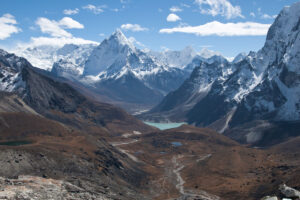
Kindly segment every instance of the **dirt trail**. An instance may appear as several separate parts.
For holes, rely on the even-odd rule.
[[[126,145],[135,143],[139,141],[140,140],[135,139],[130,141],[124,142],[115,142],[111,143],[111,145],[116,147],[117,146]]]
[[[128,150],[123,150],[125,149],[120,148],[120,146],[125,145],[127,145],[135,143],[139,141],[140,140],[134,139],[129,141],[123,142],[114,142],[110,143],[111,145],[115,147],[120,151],[125,154],[131,159],[136,162],[140,162],[137,157],[136,157],[128,152]]]
[[[185,182],[181,176],[180,171],[186,166],[184,165],[179,163],[178,160],[179,159],[184,157],[181,155],[177,156],[175,156],[172,158],[172,162],[174,167],[173,172],[175,174],[177,182],[179,183],[176,184],[176,188],[179,190],[180,194],[184,195],[185,194],[184,189],[184,184]]]
[[[191,200],[197,198],[204,200],[217,200],[221,199],[219,197],[208,193],[204,191],[200,191],[198,190],[197,192],[190,190],[186,190],[184,187],[185,182],[181,175],[181,171],[185,168],[185,165],[180,162],[184,157],[183,155],[179,155],[177,156],[173,156],[172,161],[173,166],[173,170],[172,170],[176,178],[177,182],[176,187],[178,190],[181,196],[175,200]],[[203,156],[195,161],[197,162],[202,161],[212,156],[209,154],[204,156]]]

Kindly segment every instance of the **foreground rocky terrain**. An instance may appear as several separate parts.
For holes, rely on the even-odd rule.
[[[100,194],[92,194],[85,190],[68,182],[51,179],[41,178],[43,177],[27,176],[20,176],[16,179],[0,178],[0,199],[14,200],[15,199],[30,199],[34,200],[45,199],[91,199],[108,200],[111,199]]]

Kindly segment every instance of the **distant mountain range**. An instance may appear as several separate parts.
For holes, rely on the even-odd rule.
[[[174,51],[168,50],[161,52],[156,52],[137,49],[124,35],[120,30],[118,30],[106,39],[98,46],[94,44],[86,45],[80,45],[68,44],[62,47],[44,46],[31,47],[24,49],[18,48],[15,53],[26,58],[35,66],[49,71],[53,74],[59,77],[63,77],[82,84],[94,92],[106,97],[111,103],[121,102],[120,105],[130,111],[130,106],[140,105],[145,108],[153,106],[161,101],[163,97],[173,90],[177,89],[190,74],[194,65],[189,64],[197,61],[193,60],[210,60],[217,59],[226,60],[218,53],[205,49],[200,52],[196,52],[192,47],[187,47],[181,51]]]
[[[300,56],[300,3],[295,3],[290,7],[286,7],[282,10],[269,30],[264,47],[259,52],[251,52],[247,55],[243,54],[238,55],[231,64],[223,59],[216,59],[212,62],[207,62],[207,60],[195,59],[187,67],[194,70],[191,75],[177,90],[170,93],[164,98],[160,104],[155,107],[149,112],[143,115],[145,119],[157,121],[186,121],[191,124],[199,126],[207,126],[212,127],[222,133],[231,128],[237,127],[243,124],[251,122],[253,127],[257,126],[256,134],[247,132],[245,136],[238,138],[244,142],[255,142],[261,138],[261,130],[265,130],[266,124],[282,121],[300,121]],[[267,120],[268,122],[260,123],[262,122],[252,123],[258,120]]]
[[[81,93],[69,85],[63,80],[58,79],[49,72],[35,68],[25,59],[14,55],[0,49],[0,86],[1,92],[6,92],[15,94],[26,103],[29,108],[41,115],[59,122],[67,124],[86,131],[90,129],[94,131],[94,127],[104,127],[100,132],[105,132],[108,134],[115,134],[119,131],[113,131],[111,127],[125,131],[130,127],[134,126],[138,129],[144,127],[144,124],[120,109],[108,104],[98,102],[90,98],[83,95],[85,89],[81,89]],[[124,121],[121,123],[118,121]]]
[[[80,45],[69,44],[62,47],[41,46],[17,50],[17,54],[29,59],[36,66],[47,70],[54,76],[64,78],[78,88],[85,88],[87,93],[91,93],[100,96],[101,100],[121,106],[132,113],[153,108],[139,117],[143,119],[154,121],[184,121],[197,126],[209,126],[223,133],[246,123],[261,120],[268,122],[258,123],[258,128],[272,121],[295,121],[300,120],[300,70],[298,66],[300,62],[299,55],[300,48],[299,35],[300,2],[288,7],[284,8],[275,20],[268,33],[264,47],[259,52],[241,53],[231,62],[218,53],[207,50],[196,52],[190,46],[180,51],[171,51],[155,52],[148,50],[141,50],[137,48],[118,30],[100,44]],[[23,83],[19,75],[7,70],[8,75],[1,87],[7,91],[22,87]],[[247,142],[246,135],[242,140]]]

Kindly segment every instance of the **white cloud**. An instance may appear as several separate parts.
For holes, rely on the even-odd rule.
[[[257,10],[257,15],[260,16],[261,19],[274,19],[278,16],[276,15],[271,15],[263,13],[261,8],[259,7]]]
[[[103,9],[107,7],[105,5],[97,6],[90,4],[87,5],[82,7],[82,8],[90,11],[94,13],[95,14],[99,14],[105,11]]]
[[[133,37],[129,37],[128,40],[132,43],[137,45],[141,47],[145,47],[146,46],[142,43],[138,41]]]
[[[37,19],[36,23],[40,28],[43,33],[46,33],[52,36],[53,37],[72,37],[72,34],[68,32],[65,30],[63,29],[72,29],[74,28],[79,29],[83,29],[84,27],[83,25],[69,17],[65,17],[59,21],[51,20],[42,17]]]
[[[85,44],[99,44],[99,43],[94,41],[88,40],[82,39],[84,38],[70,37],[32,37],[28,43],[20,43],[16,46],[24,48],[30,47],[34,47],[46,45],[53,46],[59,46],[57,47],[63,46],[66,44],[78,44],[76,45]]]
[[[276,15],[271,16],[267,14],[262,14],[261,17],[263,19],[274,19],[278,16]]]
[[[77,8],[73,9],[75,10],[70,9],[66,9],[62,12],[66,15],[74,15],[79,13],[79,9]]]
[[[163,33],[169,33],[167,34],[176,33],[185,33],[194,34],[200,36],[209,36],[213,35],[220,36],[262,36],[266,35],[271,24],[262,24],[253,22],[233,23],[221,23],[217,21],[213,21],[213,22],[198,26],[189,26],[177,27],[166,29],[162,29],[158,32]]]
[[[142,27],[138,24],[123,24],[122,26],[121,24],[121,29],[125,30],[129,30],[134,32],[147,31],[148,29],[149,28]]]
[[[83,29],[84,27],[83,25],[69,17],[65,17],[59,21],[59,25],[64,28],[69,29]]]
[[[21,31],[21,29],[16,26],[17,22],[15,19],[15,17],[10,14],[5,14],[1,17],[0,18],[0,40],[3,40],[10,37],[13,33],[17,33]]]
[[[127,4],[131,1],[129,0],[120,0],[120,3],[123,4]]]
[[[181,12],[182,10],[182,9],[176,6],[172,6],[169,10],[172,12]]]
[[[101,37],[105,37],[105,34],[104,33],[100,33],[99,36]]]
[[[181,18],[177,15],[173,13],[172,13],[168,15],[166,20],[169,22],[175,22],[181,20]]]
[[[200,11],[202,14],[206,14],[214,16],[220,15],[225,17],[228,19],[239,17],[244,18],[244,17],[242,14],[241,8],[238,6],[234,6],[227,0],[195,0],[195,3],[199,5],[200,9]]]
[[[53,20],[50,20],[46,18],[38,18],[38,21],[37,19],[36,23],[40,28],[43,33],[45,33],[49,34],[54,37],[71,37],[72,35],[59,26],[57,22]]]
[[[252,13],[251,11],[250,16],[255,17],[256,17],[255,13],[253,11]]]
[[[187,4],[181,3],[182,8],[183,7],[190,8],[191,6]]]

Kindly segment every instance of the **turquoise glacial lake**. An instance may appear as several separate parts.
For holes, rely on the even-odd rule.
[[[186,124],[185,122],[179,123],[159,123],[147,122],[143,122],[146,124],[157,128],[161,130],[165,130],[179,127],[184,124]]]

